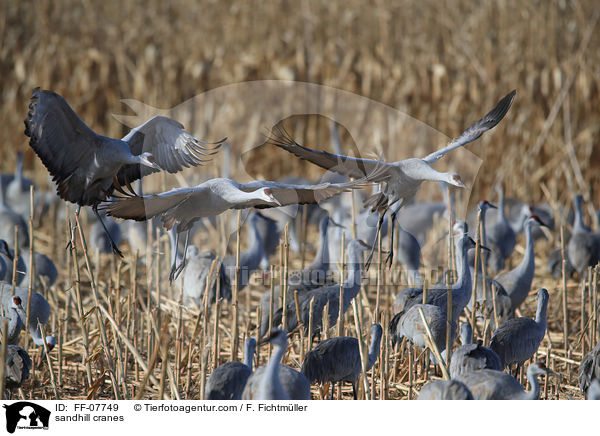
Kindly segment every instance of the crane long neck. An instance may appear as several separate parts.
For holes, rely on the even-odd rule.
[[[519,267],[521,269],[533,269],[535,266],[534,240],[532,234],[532,228],[531,224],[525,224],[526,243],[526,247],[524,256],[521,263]]]
[[[330,263],[328,240],[328,227],[326,219],[325,222],[320,225],[320,244],[314,260],[309,269],[321,269],[322,265],[326,265]]]
[[[523,393],[522,399],[527,400],[538,400],[540,393],[540,387],[537,375],[533,374],[532,366],[530,366],[527,372],[527,376],[528,380],[532,387],[531,391]]]
[[[503,222],[508,223],[508,220],[505,211],[505,199],[504,190],[500,189],[498,193],[499,198],[499,202],[498,206],[499,210],[499,221]]]
[[[366,371],[370,370],[373,366],[379,354],[381,340],[382,332],[379,328],[372,335],[370,344],[369,349],[367,366]]]
[[[17,183],[19,188],[22,188],[23,184],[23,154],[21,153],[20,152],[17,156],[16,168],[14,176],[15,180]]]
[[[541,298],[538,302],[538,306],[536,312],[536,322],[540,328],[541,330],[542,326],[545,332],[547,321],[547,300],[543,300]]]
[[[251,372],[253,369],[253,361],[255,350],[255,342],[251,341],[252,340],[247,340],[245,344],[244,355],[244,364],[249,367]]]
[[[263,390],[271,392],[283,392],[283,389],[279,375],[279,369],[287,347],[284,347],[279,344],[275,344],[273,352],[271,357],[265,368],[265,370],[261,379]]]
[[[344,283],[344,303],[348,302],[356,296],[360,290],[361,282],[361,270],[362,266],[360,249],[354,248],[352,242],[349,246],[348,255],[349,260],[348,265],[349,270],[347,279]]]
[[[257,226],[256,217],[253,217],[250,221],[250,231],[248,235],[248,250],[242,254],[244,261],[240,260],[240,264],[244,263],[244,266],[248,266],[249,270],[253,270],[257,268],[261,260],[264,256],[264,252],[263,241]]]
[[[576,200],[575,207],[574,231],[576,233],[583,232],[587,230],[587,228],[584,223],[583,220],[582,202],[580,200]]]

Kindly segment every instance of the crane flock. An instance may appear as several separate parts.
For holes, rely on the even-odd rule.
[[[534,245],[539,225],[553,231],[551,212],[541,218],[534,211],[547,212],[547,208],[521,203],[511,209],[502,183],[497,183],[498,207],[482,199],[478,205],[480,227],[468,234],[469,223],[454,220],[452,188],[467,188],[458,172],[439,172],[431,166],[453,150],[473,142],[500,123],[512,105],[517,91],[509,92],[496,106],[443,148],[423,158],[409,158],[395,162],[344,155],[335,123],[330,130],[336,154],[301,146],[285,128],[276,125],[266,143],[338,175],[317,184],[293,175],[286,181],[257,180],[242,184],[227,176],[205,180],[196,185],[143,195],[140,179],[154,172],[174,173],[212,161],[228,138],[209,143],[192,136],[177,120],[155,115],[120,139],[98,135],[84,123],[61,95],[36,88],[32,94],[24,125],[30,147],[47,169],[59,198],[76,205],[78,217],[83,206],[91,206],[94,221],[88,242],[99,253],[122,255],[119,245],[126,240],[132,248],[144,246],[147,235],[168,231],[171,262],[169,278],[184,304],[207,308],[226,302],[237,305],[237,293],[250,291],[250,278],[255,271],[264,275],[286,229],[302,220],[303,230],[291,232],[293,251],[306,243],[306,228],[316,226],[318,241],[313,262],[262,291],[255,326],[247,319],[243,363],[233,359],[213,369],[199,397],[209,400],[311,400],[311,384],[318,383],[324,399],[331,384],[351,382],[353,398],[360,398],[360,376],[372,370],[384,353],[395,352],[396,372],[403,361],[410,382],[409,399],[413,396],[414,346],[431,352],[430,359],[417,359],[426,375],[433,363],[435,377],[422,386],[417,399],[539,399],[540,393],[539,375],[557,375],[538,360],[541,345],[547,336],[549,304],[557,294],[542,287],[537,293],[537,311],[534,319],[520,315],[531,296],[537,272]],[[6,325],[5,387],[11,391],[26,384],[33,364],[27,350],[19,346],[20,332],[26,328],[34,344],[51,353],[58,340],[51,332],[49,295],[61,275],[50,258],[28,246],[29,189],[36,185],[24,176],[23,154],[18,155],[15,174],[2,174],[0,198],[0,304]],[[584,224],[583,197],[575,195],[572,235],[550,267],[569,262],[585,283],[588,272],[600,259],[600,235]],[[215,225],[215,218],[227,211],[248,209],[246,250],[229,256],[196,245],[193,234]],[[403,264],[411,281],[395,287],[388,295],[392,314],[381,310],[378,289],[375,312],[364,310],[371,304],[363,283],[377,247],[386,236],[390,239],[383,265]],[[421,269],[428,264],[422,246],[439,219],[449,222],[450,283],[429,284]],[[598,398],[600,371],[600,342],[580,361],[579,380],[581,391],[589,398]],[[413,202],[423,181],[440,182],[447,202]],[[365,187],[373,191],[363,199],[364,212],[356,212],[344,193],[361,196]],[[370,346],[365,346],[359,326],[365,316],[372,321]],[[351,311],[356,318],[356,336],[347,336],[344,322]],[[294,220],[278,208],[308,204]],[[269,343],[268,364],[255,368],[260,348]],[[522,261],[511,270],[521,233],[525,240]],[[41,207],[53,198],[37,196],[36,210]],[[524,370],[532,388],[527,393],[521,382]],[[454,347],[459,323],[462,345]],[[301,360],[288,358],[299,347]],[[304,341],[315,345],[304,353]],[[353,229],[353,238],[339,237]],[[119,220],[129,220],[126,229]],[[256,329],[256,339],[247,332]],[[212,315],[201,310],[199,317]],[[514,376],[509,371],[516,364]]]

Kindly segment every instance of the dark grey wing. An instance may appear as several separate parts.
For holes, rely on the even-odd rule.
[[[477,139],[485,132],[493,128],[501,121],[508,111],[513,101],[517,91],[515,89],[508,94],[489,112],[483,117],[465,130],[460,136],[452,141],[444,148],[428,155],[423,160],[428,163],[432,163],[436,162],[446,154],[455,149],[471,142]]]
[[[170,118],[162,116],[155,116],[141,125],[131,130],[122,140],[129,144],[132,155],[139,155],[145,152],[152,153],[155,163],[162,169],[171,173],[175,173],[187,167],[200,165],[208,161],[207,157],[216,153],[226,138],[212,144],[206,143],[196,138],[184,130],[184,126],[178,122]],[[117,175],[119,182],[123,185],[159,170],[143,165],[125,165]]]
[[[33,91],[25,124],[25,135],[30,138],[30,145],[40,158],[59,187],[66,181],[81,167],[86,167],[93,157],[94,153],[100,148],[104,138],[92,131],[75,113],[63,97],[52,91],[35,88]],[[67,188],[59,189],[62,198],[72,201]]]
[[[307,160],[325,169],[337,172],[337,173],[355,178],[362,178],[373,172],[377,167],[390,165],[373,159],[365,159],[333,154],[325,151],[316,151],[298,144],[283,128],[275,127],[272,134],[266,142],[283,149],[293,154],[302,159]],[[376,178],[370,179],[374,182],[381,182],[386,180],[390,175],[383,171]]]

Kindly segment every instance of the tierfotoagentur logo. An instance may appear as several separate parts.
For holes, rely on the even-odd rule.
[[[51,412],[45,408],[32,402],[21,401],[8,405],[2,405],[5,409],[6,423],[6,430],[10,433],[14,433],[16,429],[24,429],[28,430],[41,429],[48,429]]]

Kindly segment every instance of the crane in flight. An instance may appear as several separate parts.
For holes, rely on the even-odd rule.
[[[423,158],[409,158],[401,161],[389,163],[382,163],[378,160],[353,157],[335,154],[324,151],[317,151],[298,144],[284,128],[278,126],[274,128],[267,142],[283,149],[302,159],[307,160],[325,169],[353,178],[362,178],[373,171],[377,166],[384,166],[378,177],[370,180],[376,183],[386,182],[383,190],[372,195],[365,200],[363,205],[380,214],[379,218],[375,242],[384,221],[384,217],[394,204],[399,203],[397,207],[392,210],[391,220],[392,224],[391,238],[393,242],[394,223],[398,210],[404,206],[414,197],[422,182],[426,180],[443,182],[461,188],[467,188],[460,176],[456,173],[439,172],[432,168],[431,164],[435,163],[449,152],[476,140],[484,133],[497,125],[507,113],[515,97],[516,90],[513,90],[498,102],[492,110],[461,133],[459,137],[449,142],[446,147],[436,151]],[[393,248],[392,246],[385,262],[391,264],[393,257]],[[376,245],[374,242],[367,262],[367,268],[370,263]]]
[[[30,138],[30,145],[48,170],[57,186],[57,194],[64,200],[78,204],[78,214],[81,206],[91,206],[110,239],[108,230],[98,212],[98,205],[115,191],[121,191],[123,186],[131,187],[131,182],[158,171],[163,170],[173,173],[180,171],[185,167],[196,166],[208,161],[226,139],[211,144],[200,140],[187,133],[179,122],[165,116],[156,116],[134,128],[122,140],[98,135],[81,120],[63,97],[52,91],[34,88],[25,124],[25,135]],[[122,258],[120,250],[111,238],[111,249]]]

